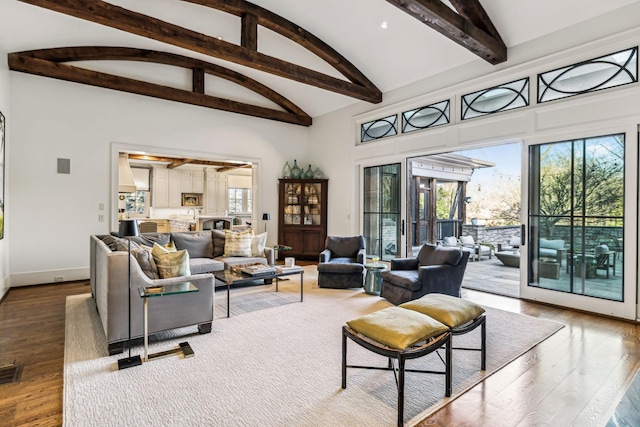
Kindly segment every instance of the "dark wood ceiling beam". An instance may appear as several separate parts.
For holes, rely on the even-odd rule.
[[[191,69],[198,68],[203,69],[205,73],[213,75],[243,86],[275,103],[287,111],[301,115],[307,114],[295,104],[283,96],[264,85],[242,74],[208,62],[180,55],[144,49],[100,46],[83,46],[81,47],[67,47],[27,51],[18,53],[17,55],[33,57],[59,63],[61,62],[107,60],[132,61],[149,62]]]
[[[322,59],[332,66],[349,80],[362,86],[377,90],[376,86],[356,67],[338,52],[313,34],[288,20],[266,9],[244,0],[181,0],[183,1],[212,8],[241,17],[247,13],[251,14],[257,17],[259,25],[269,29],[297,43]]]
[[[246,13],[242,15],[241,26],[241,46],[245,47],[245,48],[257,51],[258,45],[258,20],[256,16],[250,13]]]
[[[236,169],[250,168],[253,166],[250,164],[246,164],[244,165],[234,165],[236,166],[231,165],[219,168],[218,170],[217,168],[217,172],[224,172]]]
[[[282,77],[351,97],[378,104],[382,99],[381,91],[373,85],[344,80],[322,73],[240,46],[206,35],[136,12],[99,0],[18,0],[23,2],[100,24],[218,58]],[[342,57],[337,57],[328,63],[334,66],[343,59],[356,73],[357,69]],[[338,71],[345,68],[344,64]],[[349,79],[351,75],[344,75]],[[263,22],[259,16],[258,21]]]
[[[495,39],[504,44],[504,43],[500,35],[487,13],[478,0],[449,0],[459,14],[478,28],[484,31]]]
[[[284,122],[306,126],[311,125],[312,121],[309,116],[252,105],[221,98],[123,77],[95,71],[89,70],[17,53],[12,53],[8,55],[9,68],[12,70],[79,83],[142,95],[194,105]]]
[[[183,165],[192,163],[191,159],[174,159],[174,161],[173,161],[167,165],[167,169],[174,169],[178,167]]]
[[[192,91],[196,93],[204,94],[205,90],[205,74],[204,69],[200,68],[192,68]]]
[[[501,38],[496,38],[464,17],[458,14],[439,0],[386,0],[389,2],[447,37],[453,41],[461,45],[485,60],[494,65],[507,61],[507,48]],[[488,16],[482,18],[483,8],[478,4],[473,7],[461,7],[464,13],[476,20],[484,21],[483,27],[487,26],[486,20],[490,22]],[[477,3],[479,0],[465,0],[464,3]],[[460,3],[454,0],[453,5]]]
[[[168,163],[167,168],[171,168],[171,164],[178,164],[182,165],[186,164],[207,166],[219,168],[223,168],[225,170],[231,170],[241,168],[251,168],[253,164],[249,163],[228,162],[205,160],[190,158],[175,158],[138,154],[133,154],[129,153],[127,157],[131,160],[140,160],[153,162]],[[222,169],[217,169],[218,171],[222,171]]]

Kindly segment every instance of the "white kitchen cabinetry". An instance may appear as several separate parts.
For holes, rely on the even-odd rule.
[[[182,193],[204,193],[204,172],[200,171],[181,171],[181,185]]]
[[[182,171],[173,169],[159,168],[154,168],[153,177],[153,183],[152,206],[156,208],[176,208],[182,206],[182,193],[204,193],[204,172],[200,171]]]
[[[154,168],[153,173],[152,205],[154,207],[162,208],[169,207],[169,170],[166,169]]]
[[[180,207],[182,204],[182,176],[181,171],[173,169],[169,170],[169,191],[168,189],[169,197],[169,207]]]
[[[227,172],[219,173],[212,171],[207,171],[205,182],[205,209],[206,215],[213,216],[226,216],[227,212]]]

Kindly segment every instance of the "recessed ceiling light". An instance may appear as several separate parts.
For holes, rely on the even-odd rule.
[[[382,29],[386,29],[388,26],[388,25],[387,21],[383,21],[380,25],[380,26]]]

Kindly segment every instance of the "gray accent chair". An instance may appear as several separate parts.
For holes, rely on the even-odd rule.
[[[459,248],[425,244],[421,249],[416,258],[399,258],[391,260],[390,270],[381,273],[382,280],[381,296],[393,304],[398,305],[419,298],[428,293],[440,293],[457,297],[461,297],[461,286],[470,253]]]
[[[318,286],[322,288],[330,288],[339,289],[358,288],[363,286],[364,272],[364,265],[366,258],[366,244],[363,236],[344,237],[332,236],[327,236],[325,243],[325,249],[319,254],[319,263],[317,267],[318,275]]]

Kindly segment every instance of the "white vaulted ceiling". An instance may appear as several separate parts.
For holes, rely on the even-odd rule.
[[[431,77],[468,64],[492,71],[496,67],[481,60],[475,55],[384,0],[255,0],[254,3],[275,13],[309,31],[336,50],[353,64],[384,93],[411,83]],[[0,51],[6,53],[37,49],[73,46],[114,46],[135,47],[170,52],[205,60],[240,72],[279,92],[314,118],[358,101],[352,98],[170,45],[14,0],[0,0]],[[508,48],[540,38],[632,4],[639,0],[480,0]],[[110,0],[111,3],[233,43],[240,43],[240,19],[227,13],[177,0]],[[258,51],[282,59],[337,77],[341,77],[332,67],[289,40],[261,27],[258,33]],[[154,82],[177,87],[189,87],[192,78],[183,70],[167,69],[154,64],[126,63],[113,62],[109,64],[82,64],[87,68],[94,68],[136,78],[150,75]],[[208,85],[215,95],[265,106],[273,104],[226,81]],[[387,23],[387,29],[380,28],[383,21]]]

